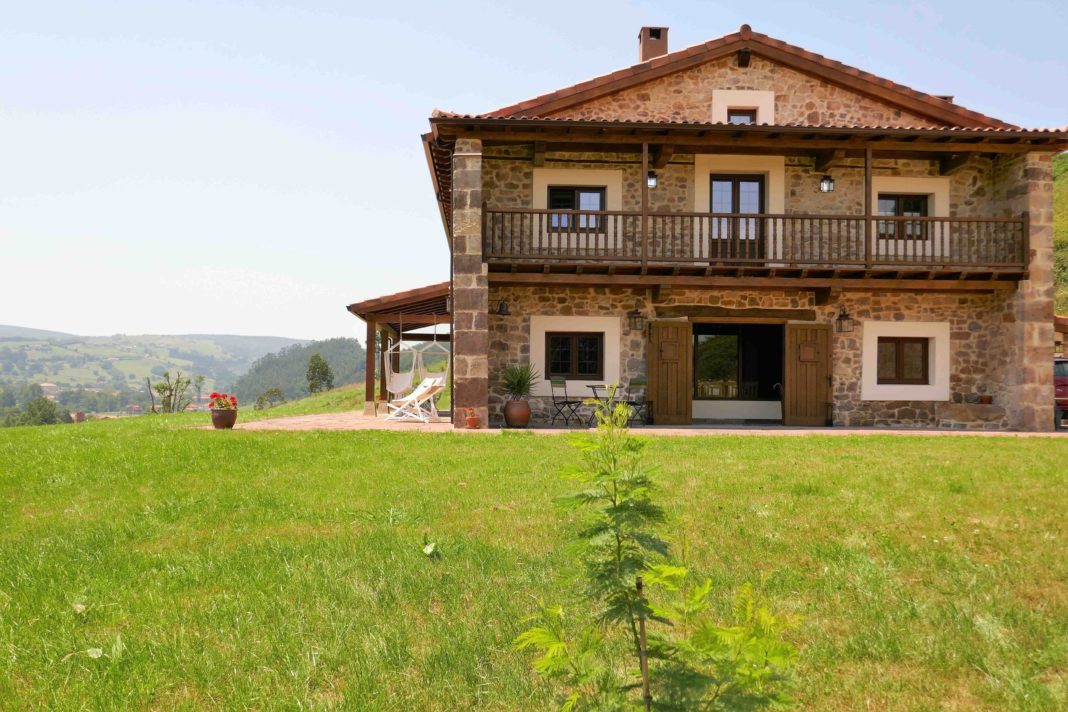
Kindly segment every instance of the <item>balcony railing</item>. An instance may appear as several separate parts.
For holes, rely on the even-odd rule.
[[[484,255],[488,260],[506,262],[569,262],[628,263],[642,265],[708,265],[879,269],[1026,270],[1028,253],[1028,227],[1026,218],[906,217],[825,215],[684,213],[641,213],[637,211],[568,211],[536,209],[484,210]]]

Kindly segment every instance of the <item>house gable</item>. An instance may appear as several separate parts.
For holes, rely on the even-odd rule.
[[[692,47],[655,58],[621,70],[490,112],[489,117],[609,118],[614,120],[697,121],[712,120],[706,97],[713,89],[769,89],[775,91],[776,123],[829,124],[842,125],[839,116],[854,117],[848,125],[916,127],[1014,128],[1012,125],[955,104],[948,99],[926,94],[753,31],[746,24],[737,32]],[[657,107],[640,107],[641,103],[656,97]],[[778,113],[780,103],[785,113]]]
[[[773,96],[773,116],[763,111],[757,117],[759,123],[782,125],[787,124],[853,126],[936,127],[944,123],[835,85],[760,56],[752,56],[748,67],[740,67],[733,56],[728,56],[550,113],[548,117],[591,120],[621,120],[663,122],[706,122],[722,120],[723,102],[734,108],[755,108],[757,102],[752,95],[765,92]]]

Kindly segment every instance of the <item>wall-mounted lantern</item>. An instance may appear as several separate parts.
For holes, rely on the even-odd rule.
[[[849,333],[853,331],[854,321],[843,307],[838,314],[835,323],[835,331],[838,333]]]
[[[835,181],[831,175],[824,175],[821,179],[819,185],[820,191],[823,193],[829,193],[834,191],[835,187]]]
[[[501,316],[511,316],[510,311],[507,302],[503,300],[499,300],[496,305],[495,310],[496,315]]]
[[[651,189],[655,189],[658,185],[658,177],[656,171],[650,169],[647,174],[647,187]]]
[[[628,328],[632,331],[644,331],[645,319],[643,313],[636,307],[631,311],[627,313],[627,320]]]

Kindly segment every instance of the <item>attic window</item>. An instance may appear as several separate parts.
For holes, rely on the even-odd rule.
[[[738,125],[747,125],[756,124],[757,120],[757,109],[744,109],[728,108],[727,113],[727,123]]]

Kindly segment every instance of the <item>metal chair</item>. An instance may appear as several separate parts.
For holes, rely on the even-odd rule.
[[[561,377],[552,377],[549,379],[551,389],[552,403],[554,410],[550,424],[555,424],[557,418],[563,418],[565,426],[569,426],[572,418],[580,419],[578,410],[583,404],[582,400],[576,400],[568,396],[565,379]]]
[[[617,402],[626,403],[632,410],[630,421],[636,421],[643,425],[648,423],[648,419],[649,403],[646,399],[647,380],[643,377],[639,377],[630,379],[624,392]]]

